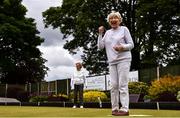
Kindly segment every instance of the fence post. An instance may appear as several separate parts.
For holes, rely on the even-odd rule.
[[[157,80],[159,80],[159,66],[157,66]]]
[[[50,92],[50,82],[48,82],[48,96]]]
[[[105,91],[107,91],[107,81],[106,72],[105,75]]]
[[[69,95],[69,82],[67,78],[67,89],[66,87],[67,91],[67,95]]]
[[[7,98],[7,94],[8,84],[6,82],[5,91],[5,98]]]
[[[57,79],[55,82],[55,94],[57,95],[58,94],[58,90],[57,85],[58,87],[57,83]]]
[[[40,89],[41,85],[40,87],[41,82],[39,82],[37,83],[38,95],[40,95],[41,91],[41,87]]]

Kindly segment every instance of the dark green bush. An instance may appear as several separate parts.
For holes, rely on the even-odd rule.
[[[49,102],[52,101],[68,101],[69,99],[67,95],[63,94],[60,94],[56,95],[48,96],[48,100]]]
[[[24,85],[17,85],[19,84],[15,85],[8,84],[7,92],[6,97],[12,98],[16,98],[18,100],[22,102],[27,102],[29,97],[29,96],[28,92],[24,89]]]
[[[145,95],[148,94],[148,90],[149,88],[148,84],[147,84],[143,82],[129,82],[129,86],[128,84],[129,89],[129,93],[132,94],[141,94]]]
[[[32,96],[29,100],[29,102],[47,102],[48,98],[47,96]]]

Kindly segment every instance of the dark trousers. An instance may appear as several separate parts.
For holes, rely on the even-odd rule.
[[[74,105],[76,105],[77,107],[78,97],[79,95],[79,105],[82,106],[83,106],[83,90],[84,86],[85,85],[81,84],[76,85],[75,83],[74,88]]]

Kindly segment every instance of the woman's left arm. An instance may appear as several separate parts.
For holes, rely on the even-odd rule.
[[[124,51],[125,50],[130,50],[134,48],[134,44],[130,33],[127,27],[124,28],[124,33],[125,39],[124,39],[126,43],[127,44],[123,44]]]

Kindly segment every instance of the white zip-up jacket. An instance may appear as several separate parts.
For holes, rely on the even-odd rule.
[[[71,79],[71,86],[75,85],[74,84],[78,85],[79,84],[86,84],[85,73],[85,71],[82,67],[80,71],[76,70],[75,70],[73,75]]]
[[[110,65],[120,63],[118,62],[131,61],[132,59],[131,52],[129,51],[134,48],[134,44],[131,36],[129,31],[127,27],[124,26],[120,26],[116,29],[111,29],[106,31],[103,37],[102,38],[102,34],[99,34],[98,39],[98,49],[102,49],[105,48],[108,60],[108,62]],[[124,49],[123,51],[116,51],[113,47],[118,45],[122,45]]]

